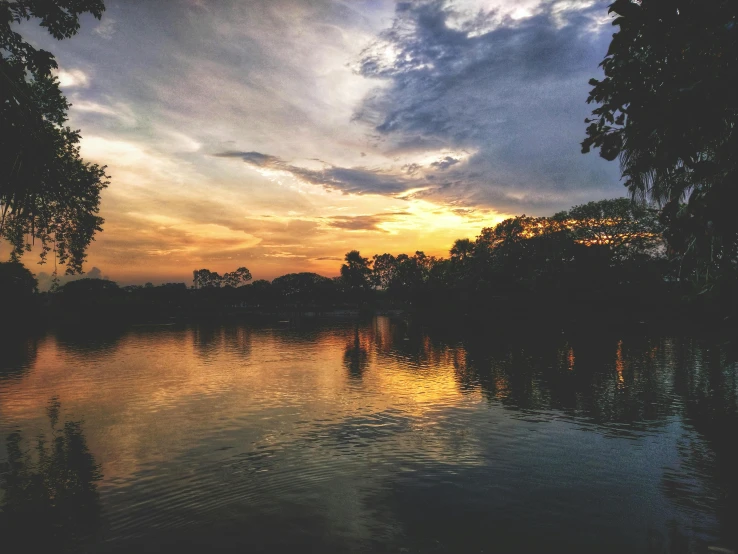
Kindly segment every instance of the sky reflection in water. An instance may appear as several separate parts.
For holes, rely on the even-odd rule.
[[[732,452],[738,402],[734,353],[730,347],[696,339],[547,333],[515,334],[493,333],[440,336],[382,317],[366,323],[343,322],[287,328],[239,325],[142,327],[99,335],[63,333],[8,343],[0,370],[0,431],[4,437],[17,430],[30,439],[49,429],[46,406],[56,397],[64,421],[78,421],[103,477],[98,485],[103,513],[94,548],[154,550],[161,546],[231,547],[258,551],[303,544],[308,550],[441,552],[547,550],[578,552],[676,552],[719,544],[735,547],[735,456]],[[7,458],[7,443],[2,442],[0,460]]]

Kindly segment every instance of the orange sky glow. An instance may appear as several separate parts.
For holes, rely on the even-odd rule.
[[[512,3],[501,0],[456,0],[414,3],[280,0],[275,2],[178,0],[172,3],[109,3],[101,21],[83,17],[78,36],[56,42],[34,21],[17,26],[27,39],[57,56],[59,84],[70,102],[69,125],[82,132],[81,153],[87,161],[107,165],[110,183],[102,198],[103,229],[89,249],[85,271],[125,284],[190,282],[195,268],[224,273],[245,265],[258,280],[301,270],[336,276],[345,253],[357,248],[363,255],[413,253],[446,256],[455,239],[476,237],[481,230],[515,214],[548,215],[576,204],[621,195],[616,166],[579,152],[587,113],[587,83],[607,47],[609,24],[591,0],[526,0]],[[39,268],[35,250],[22,261],[47,285],[54,262]],[[0,257],[7,258],[7,245],[0,244]]]

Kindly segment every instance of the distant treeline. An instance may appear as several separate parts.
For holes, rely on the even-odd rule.
[[[36,304],[55,318],[85,318],[94,313],[96,318],[127,320],[246,313],[299,313],[337,310],[401,309],[426,314],[452,314],[479,319],[537,316],[581,318],[594,313],[626,318],[668,318],[675,314],[723,318],[736,313],[736,273],[703,274],[704,264],[672,253],[657,212],[622,198],[589,203],[548,217],[519,216],[482,230],[476,240],[458,239],[446,257],[429,256],[420,251],[410,254],[377,254],[368,259],[355,250],[346,254],[339,277],[329,278],[313,273],[291,273],[272,280],[254,280],[245,266],[223,275],[204,269],[194,270],[192,287],[182,283],[120,287],[109,279],[80,279],[68,283],[49,293],[37,294],[34,276],[19,263],[0,264],[0,288],[9,294],[9,302],[18,306]]]

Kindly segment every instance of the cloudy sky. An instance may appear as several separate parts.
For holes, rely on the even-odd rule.
[[[511,214],[546,215],[575,204],[624,194],[615,165],[581,153],[589,78],[596,76],[612,33],[605,0],[435,0],[399,3],[390,0],[109,0],[102,21],[85,18],[78,37],[57,43],[30,24],[21,26],[27,37],[58,55],[62,88],[73,104],[70,124],[82,130],[84,157],[108,165],[112,183],[103,196],[104,230],[90,249],[88,267],[122,283],[189,281],[194,268],[226,271],[246,265],[257,278],[271,278],[294,270],[336,275],[344,252],[357,248],[364,254],[414,252],[444,255],[455,238],[467,237]],[[45,270],[25,260],[36,273]]]

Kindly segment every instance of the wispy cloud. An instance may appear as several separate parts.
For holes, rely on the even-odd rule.
[[[328,190],[338,190],[344,193],[360,194],[378,194],[391,195],[403,192],[422,185],[426,182],[406,177],[382,170],[362,167],[350,168],[331,166],[325,163],[323,169],[311,169],[291,164],[275,156],[263,154],[258,152],[246,152],[228,151],[215,154],[219,158],[239,158],[251,166],[266,170],[286,173],[307,183],[321,186]]]
[[[104,17],[102,21],[95,27],[93,32],[98,36],[107,40],[111,40],[116,31],[116,24],[115,20],[109,17]]]
[[[386,232],[390,232],[381,226],[386,223],[396,221],[409,215],[408,212],[391,212],[369,215],[345,216],[335,216],[325,219],[325,222],[328,227],[352,231],[375,231],[388,233]]]

